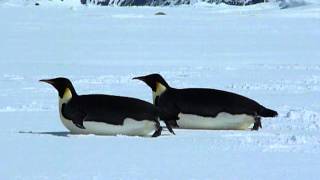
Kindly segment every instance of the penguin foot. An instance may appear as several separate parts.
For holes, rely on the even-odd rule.
[[[152,136],[152,137],[156,137],[160,136],[163,128],[160,126],[159,126],[157,130],[156,130]]]
[[[256,131],[260,128],[262,128],[261,119],[260,117],[255,117],[255,122],[253,128],[250,130],[255,130]]]
[[[169,122],[165,121],[166,126],[170,133],[174,134],[175,136],[175,133],[172,128]]]

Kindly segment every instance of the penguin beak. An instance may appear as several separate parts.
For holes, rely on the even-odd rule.
[[[143,76],[139,76],[141,77],[137,77],[131,78],[134,80],[138,80],[145,81],[145,77]]]
[[[43,82],[53,85],[54,83],[52,80],[48,79],[43,79],[38,81]]]

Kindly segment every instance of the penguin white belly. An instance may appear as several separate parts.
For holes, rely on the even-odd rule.
[[[156,122],[151,121],[147,120],[137,121],[133,119],[129,118],[126,118],[123,123],[123,125],[113,125],[102,122],[85,121],[83,124],[87,131],[93,134],[102,135],[119,135],[138,136],[152,136],[153,134],[156,130]]]
[[[185,114],[181,113],[178,115],[180,119],[177,122],[179,128],[190,129],[202,129],[223,130],[245,130],[249,128],[255,121],[254,122],[254,117],[245,114],[233,115],[228,113],[222,112],[215,117],[204,117],[196,115],[189,114]]]
[[[156,123],[148,120],[138,121],[128,118],[125,119],[123,125],[115,125],[107,124],[103,122],[85,121],[83,123],[85,129],[78,128],[78,127],[73,124],[73,122],[61,116],[61,120],[63,124],[71,133],[76,134],[86,134],[107,135],[118,135],[139,136],[152,136],[153,134],[156,130]]]

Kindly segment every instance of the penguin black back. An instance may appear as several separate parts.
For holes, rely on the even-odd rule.
[[[175,104],[176,107],[180,112],[188,114],[195,114],[200,115],[206,117],[211,116],[215,116],[221,112],[227,112],[231,114],[238,114],[259,115],[264,115],[260,113],[266,108],[261,105],[253,100],[240,95],[229,92],[219,90],[211,89],[192,88],[186,89],[176,89],[172,88],[160,95],[158,102],[159,107],[165,106],[170,101]],[[275,114],[271,116],[275,116]]]
[[[122,123],[116,119],[124,119],[128,117],[132,118],[138,121],[145,120],[147,119],[157,121],[158,112],[156,108],[151,104],[147,102],[138,99],[127,97],[116,96],[108,95],[101,95],[98,94],[94,95],[81,95],[75,98],[71,99],[68,105],[84,111],[90,116],[91,114],[93,119],[88,119],[89,121],[93,121],[95,116],[102,116],[111,121],[113,125],[118,125]]]

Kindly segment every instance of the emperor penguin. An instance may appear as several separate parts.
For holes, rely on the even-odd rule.
[[[162,128],[159,122],[159,111],[150,103],[134,98],[117,96],[96,94],[84,95],[78,95],[75,90],[70,80],[62,77],[51,79],[44,79],[39,81],[45,82],[53,86],[58,91],[59,99],[59,108],[60,118],[64,126],[74,134],[85,134],[108,135],[147,136],[157,137],[161,134]]]
[[[154,105],[161,109],[169,117],[174,117],[166,120],[173,128],[196,129],[229,130],[245,130],[251,128],[253,130],[257,130],[262,127],[261,122],[261,117],[276,117],[278,113],[261,105],[255,101],[246,97],[230,92],[215,89],[195,88],[178,89],[170,87],[168,84],[160,74],[152,74],[144,76],[132,78],[143,81],[152,89]]]

